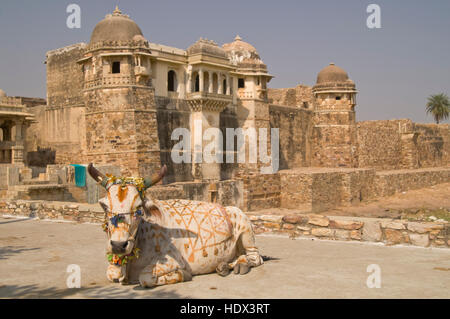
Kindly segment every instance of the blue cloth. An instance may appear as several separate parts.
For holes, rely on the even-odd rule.
[[[85,187],[86,185],[86,166],[77,164],[70,164],[75,167],[75,183],[77,187]]]

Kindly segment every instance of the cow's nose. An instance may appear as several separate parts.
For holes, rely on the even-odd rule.
[[[113,249],[115,249],[120,250],[125,249],[128,243],[127,241],[112,241],[111,239],[111,245]]]

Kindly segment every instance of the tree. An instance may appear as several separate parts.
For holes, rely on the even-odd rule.
[[[426,113],[429,114],[431,113],[435,120],[438,125],[440,123],[439,122],[448,118],[450,114],[450,102],[449,98],[446,94],[442,93],[441,94],[431,95],[428,97],[428,101],[426,105]]]

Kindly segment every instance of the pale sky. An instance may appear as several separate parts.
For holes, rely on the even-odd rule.
[[[3,1],[0,6],[0,88],[12,96],[46,97],[46,87],[45,52],[79,42],[89,42],[90,35],[96,23],[113,11],[116,4],[138,24],[149,41],[186,49],[200,37],[211,39],[221,45],[232,41],[237,34],[257,48],[262,59],[275,77],[268,85],[273,88],[293,87],[299,84],[314,85],[318,72],[331,62],[345,69],[359,90],[356,112],[358,121],[381,119],[409,118],[417,122],[433,122],[432,117],[425,114],[425,103],[430,94],[445,93],[450,96],[450,1],[444,0],[421,1],[413,0],[370,0],[311,0],[307,1],[291,0],[189,0],[150,1],[138,0],[99,0],[93,1],[81,0],[61,1],[52,0],[27,0]],[[81,6],[81,29],[69,29],[66,25],[66,8],[71,2]],[[381,29],[369,29],[366,25],[366,8],[371,2],[381,6]]]

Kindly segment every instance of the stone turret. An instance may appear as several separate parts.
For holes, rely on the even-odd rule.
[[[268,73],[267,68],[254,46],[246,42],[237,34],[233,42],[222,45],[232,64],[236,67],[235,76],[236,81],[233,82],[234,102],[237,106],[237,110],[238,126],[247,129],[256,129],[257,137],[257,141],[259,138],[259,129],[263,128],[267,129],[267,141],[270,141],[270,132],[269,105],[267,95],[267,83],[274,77]],[[250,146],[247,142],[244,147],[246,148],[246,156],[247,160],[245,164],[240,164],[238,173],[251,172],[259,172],[260,166],[267,166],[266,164],[256,163],[248,163]],[[270,144],[268,148],[270,151]]]
[[[356,132],[355,113],[354,108],[356,104],[356,90],[354,82],[350,80],[346,71],[330,62],[330,65],[321,70],[318,74],[316,84],[313,88],[314,102],[313,156],[312,160],[313,166],[330,167],[357,167],[356,148]]]
[[[83,58],[78,61],[84,73],[84,89],[86,132],[86,161],[99,163],[116,165],[125,169],[121,174],[142,176],[151,174],[160,167],[159,143],[157,131],[156,112],[154,98],[154,91],[151,80],[151,65],[149,43],[144,37],[138,25],[126,15],[117,8],[114,12],[98,23],[92,33],[90,41]]]

